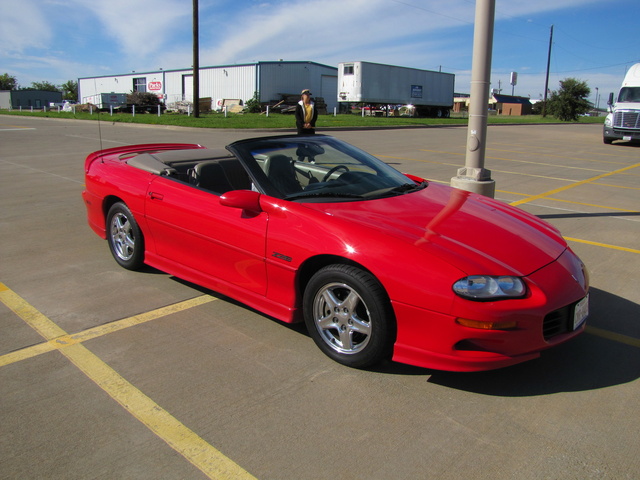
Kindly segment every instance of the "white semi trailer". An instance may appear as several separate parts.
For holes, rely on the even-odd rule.
[[[411,105],[415,107],[415,114],[421,116],[448,117],[454,102],[454,86],[455,78],[453,74],[367,62],[359,61],[355,62],[342,62],[338,64],[338,102],[356,103],[371,105]]]

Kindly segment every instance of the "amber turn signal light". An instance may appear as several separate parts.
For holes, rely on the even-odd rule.
[[[461,318],[457,318],[456,323],[463,326],[471,328],[487,330],[509,330],[517,328],[517,322],[515,321],[494,322],[490,321],[482,321],[472,320]]]

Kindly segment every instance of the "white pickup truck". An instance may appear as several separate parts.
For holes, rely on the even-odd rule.
[[[615,140],[623,140],[627,141],[636,140],[640,140],[640,63],[636,63],[627,71],[616,100],[613,91],[609,96],[608,104],[610,113],[606,117],[603,128],[603,140],[605,144],[610,144]]]

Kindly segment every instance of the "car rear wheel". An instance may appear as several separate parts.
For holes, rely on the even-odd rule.
[[[310,335],[321,350],[329,357],[342,364],[357,368],[369,367],[390,356],[395,338],[395,320],[391,306],[383,287],[371,274],[356,267],[345,265],[330,265],[319,270],[310,280],[304,293],[304,317]]]
[[[130,270],[137,270],[142,267],[144,259],[144,240],[141,231],[130,210],[124,203],[118,202],[113,205],[109,210],[107,217],[107,237],[110,249],[113,256],[117,263],[123,267]]]

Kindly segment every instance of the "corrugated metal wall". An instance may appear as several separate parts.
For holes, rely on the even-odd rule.
[[[200,75],[200,97],[212,97],[213,100],[220,99],[241,99],[243,103],[252,98],[257,89],[256,84],[256,64],[246,65],[224,67],[218,67],[201,70]]]
[[[214,102],[218,99],[240,99],[244,102],[253,97],[255,89],[256,64],[235,66],[217,67],[206,67],[200,69],[200,98],[210,97]],[[165,92],[167,96],[166,101],[170,103],[183,100],[191,102],[193,98],[193,70],[182,70],[165,72]]]
[[[211,97],[214,103],[219,99],[241,99],[243,103],[252,98],[255,92],[259,90],[261,102],[277,101],[281,100],[281,94],[299,94],[302,89],[310,88],[315,97],[323,97],[331,111],[337,104],[337,68],[306,62],[259,62],[252,64],[206,67],[200,68],[200,98]],[[143,79],[148,91],[160,86],[160,90],[152,90],[159,95],[166,95],[165,100],[168,103],[184,100],[193,101],[193,70],[179,70],[144,72],[110,76],[83,78],[78,79],[79,100],[100,93],[131,93],[134,89],[134,79]]]

